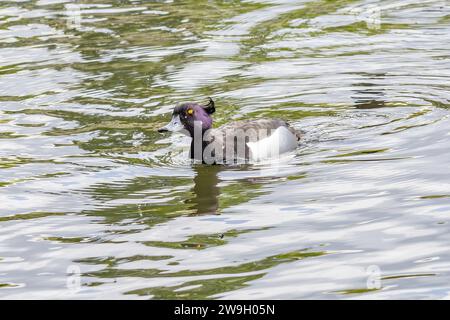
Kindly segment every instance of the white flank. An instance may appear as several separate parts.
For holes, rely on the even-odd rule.
[[[294,150],[298,144],[296,136],[290,131],[285,127],[279,127],[269,136],[256,142],[248,142],[247,145],[250,150],[250,156],[251,160],[259,161],[265,159],[274,158],[278,158],[282,154]]]

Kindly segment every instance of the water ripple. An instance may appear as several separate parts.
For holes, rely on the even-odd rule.
[[[202,298],[227,299],[284,298],[361,299],[448,298],[449,289],[449,159],[449,6],[443,1],[354,1],[262,0],[247,2],[171,2],[78,3],[64,0],[41,0],[30,6],[26,1],[0,4],[0,270],[0,298],[155,298],[159,299]],[[189,139],[179,135],[161,136],[155,129],[167,121],[174,105],[184,100],[202,100],[212,95],[217,103],[216,126],[237,118],[284,117],[304,134],[299,148],[279,161],[235,166],[202,166],[188,160]],[[380,270],[380,288],[367,288],[368,273],[374,266]],[[70,4],[79,5],[82,25],[70,25]],[[69,288],[66,283],[76,270],[80,274],[81,288]]]

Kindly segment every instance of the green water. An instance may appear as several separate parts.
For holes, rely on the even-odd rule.
[[[448,298],[450,262],[449,204],[450,190],[450,119],[450,5],[448,1],[342,1],[262,0],[240,1],[23,1],[0,1],[0,299],[29,298],[217,299]],[[215,126],[239,119],[282,117],[305,134],[298,149],[277,162],[238,166],[209,166],[192,164],[188,158],[189,139],[180,135],[158,134],[155,130],[170,119],[170,112],[178,102],[203,101],[210,95],[216,101]],[[374,272],[379,282],[375,288],[370,285]]]

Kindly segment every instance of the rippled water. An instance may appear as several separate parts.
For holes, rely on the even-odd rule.
[[[214,299],[299,298],[450,298],[450,82],[450,3],[446,1],[257,0],[241,1],[105,1],[0,1],[0,298],[210,298]],[[187,138],[157,134],[154,129],[166,122],[174,105],[183,101],[201,101],[211,95],[217,103],[216,124],[256,117],[283,117],[306,134],[296,153],[275,163],[231,167],[194,165],[187,158]]]

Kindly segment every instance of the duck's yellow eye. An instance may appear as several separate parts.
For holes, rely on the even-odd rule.
[[[189,115],[191,115],[195,112],[194,111],[193,109],[189,109],[185,112]]]

